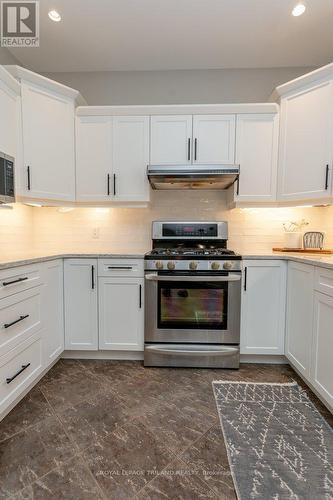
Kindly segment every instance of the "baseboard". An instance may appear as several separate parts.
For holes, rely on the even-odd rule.
[[[95,359],[118,360],[143,360],[143,351],[98,351],[68,350],[63,352],[61,357],[65,359]]]
[[[240,363],[244,363],[269,364],[289,364],[289,362],[285,356],[281,355],[253,355],[241,354],[240,357]]]

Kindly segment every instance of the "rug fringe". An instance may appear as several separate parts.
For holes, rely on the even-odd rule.
[[[238,384],[257,385],[263,385],[282,386],[293,386],[298,385],[296,381],[283,383],[278,383],[262,382],[258,382],[238,381],[234,381],[218,380],[214,380],[213,379],[212,384]]]

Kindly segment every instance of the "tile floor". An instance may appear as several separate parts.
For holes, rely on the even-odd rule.
[[[218,379],[271,382],[283,382],[295,379],[302,384],[293,370],[286,365],[242,365],[240,371],[186,369],[144,368],[140,362],[96,361],[92,360],[60,360],[0,424],[0,498],[27,499],[126,499],[236,499],[210,381]],[[333,426],[333,417],[309,391],[318,409]]]

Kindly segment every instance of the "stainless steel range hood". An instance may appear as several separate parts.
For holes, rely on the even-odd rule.
[[[214,165],[179,165],[175,166],[161,165],[149,165],[147,169],[147,174],[151,185],[153,189],[160,190],[191,189],[200,189],[223,190],[229,188],[237,179],[239,175],[239,165],[222,164]]]

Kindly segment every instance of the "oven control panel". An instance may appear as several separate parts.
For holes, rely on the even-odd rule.
[[[209,240],[220,239],[227,240],[228,234],[227,222],[220,221],[218,222],[214,221],[210,222],[185,222],[153,221],[152,234],[153,239],[180,239],[184,240],[189,239],[205,239]]]
[[[242,267],[242,261],[238,260],[202,260],[188,259],[174,260],[170,259],[156,260],[150,259],[145,261],[145,270],[154,271],[241,271]]]

